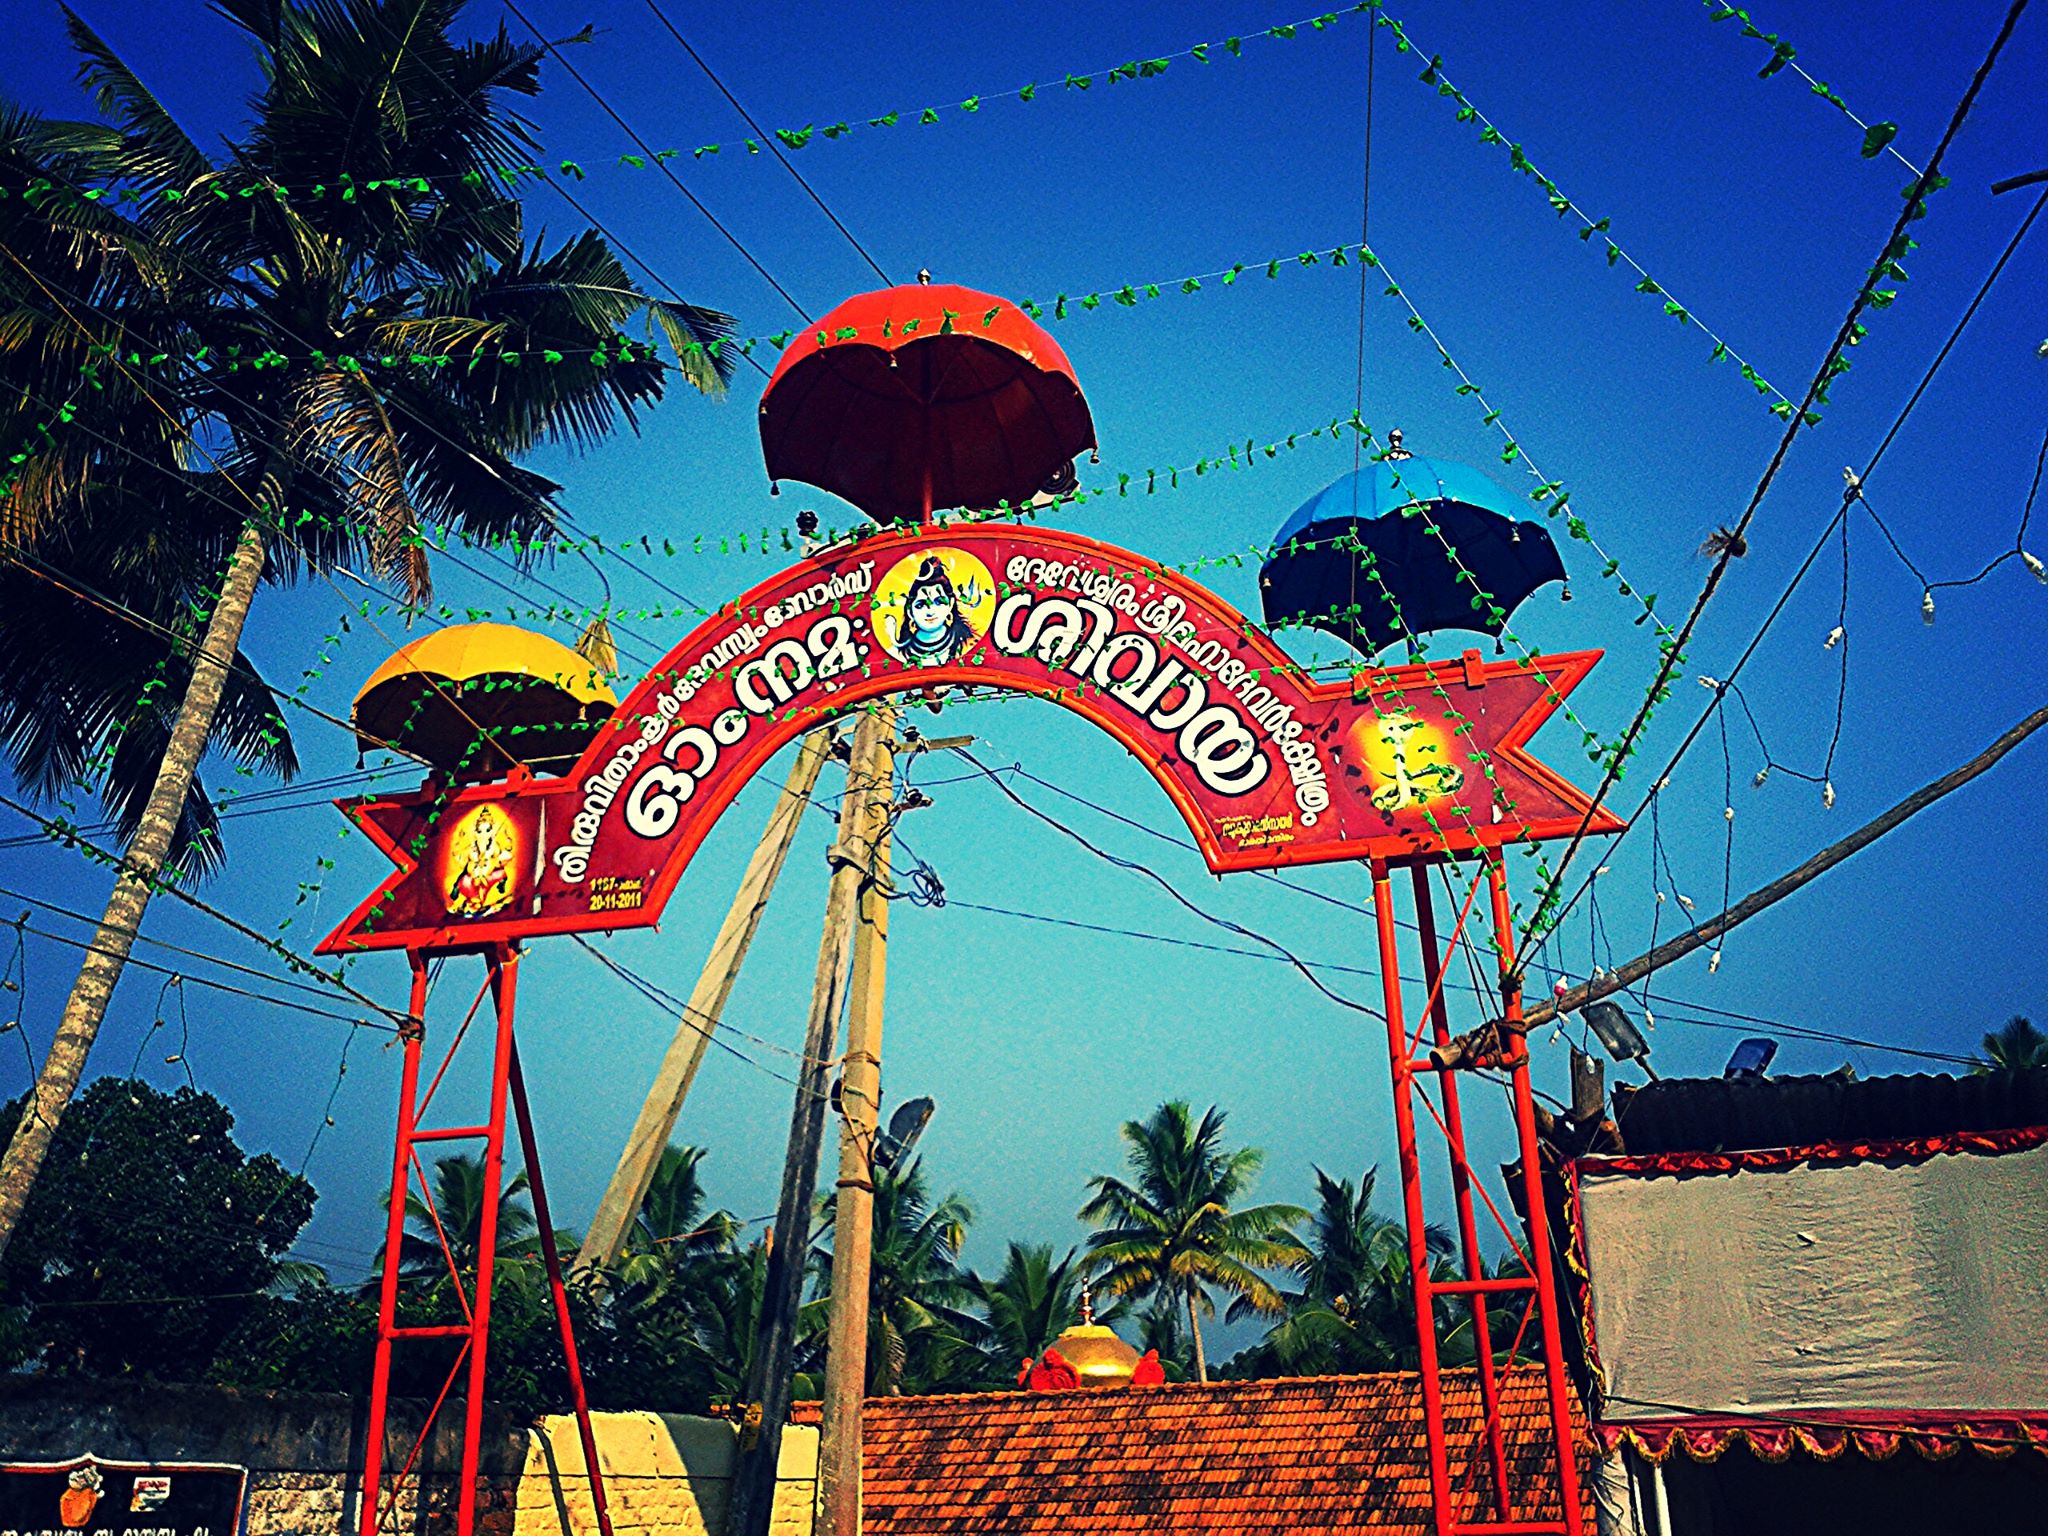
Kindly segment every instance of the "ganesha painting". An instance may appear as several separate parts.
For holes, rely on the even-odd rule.
[[[443,882],[446,909],[450,916],[483,917],[503,910],[513,901],[517,853],[516,831],[503,809],[487,804],[478,807],[454,826],[446,843]]]

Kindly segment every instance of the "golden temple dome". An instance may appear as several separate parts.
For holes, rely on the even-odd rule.
[[[1048,1354],[1056,1353],[1072,1367],[1082,1387],[1118,1387],[1130,1385],[1143,1357],[1109,1328],[1096,1323],[1090,1287],[1084,1282],[1081,1288],[1079,1321],[1065,1330],[1051,1345]],[[1152,1376],[1156,1380],[1156,1364]]]
[[[1083,1387],[1127,1386],[1141,1357],[1139,1352],[1105,1326],[1085,1321],[1067,1328],[1055,1341],[1052,1348],[1074,1368]]]
[[[592,740],[594,727],[613,713],[618,701],[599,664],[553,638],[505,624],[473,623],[443,627],[410,642],[387,659],[367,680],[353,702],[352,717],[362,751],[392,743],[444,770],[480,777],[498,777],[514,761],[557,773],[567,768]],[[496,748],[477,746],[479,731],[487,735]]]

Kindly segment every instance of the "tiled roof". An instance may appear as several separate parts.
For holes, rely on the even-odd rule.
[[[1419,1378],[1410,1372],[1367,1376],[1240,1381],[1109,1390],[870,1399],[864,1415],[865,1532],[870,1536],[1127,1532],[1425,1532],[1431,1528],[1431,1504]],[[1547,1409],[1540,1369],[1523,1367],[1501,1374],[1514,1517],[1556,1518],[1555,1469],[1550,1465]],[[1491,1511],[1475,1374],[1450,1370],[1444,1378],[1454,1475],[1467,1490],[1458,1508],[1465,1519]]]

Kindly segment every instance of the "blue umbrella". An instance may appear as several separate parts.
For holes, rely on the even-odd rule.
[[[1568,579],[1556,547],[1543,523],[1516,518],[1517,503],[1483,473],[1458,463],[1411,456],[1384,460],[1342,477],[1306,501],[1281,527],[1274,554],[1261,569],[1261,602],[1268,627],[1307,625],[1335,635],[1369,658],[1412,633],[1459,629],[1499,636],[1514,609],[1541,585]]]

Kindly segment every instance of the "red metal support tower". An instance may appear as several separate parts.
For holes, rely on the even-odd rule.
[[[409,1018],[402,1032],[403,1061],[380,1291],[359,1520],[360,1536],[398,1529],[398,1497],[421,1457],[449,1395],[466,1371],[455,1536],[471,1536],[474,1531],[499,1206],[504,1188],[504,1145],[508,1102],[513,1111],[563,1349],[600,1536],[613,1534],[514,1034],[518,949],[509,943],[479,949],[486,962],[486,977],[424,1093],[418,1094],[430,960],[449,958],[451,951],[408,950],[412,979]],[[460,1340],[447,1375],[387,1493],[383,1479],[393,1345],[399,1341]],[[467,1288],[418,1148],[423,1144],[462,1140],[482,1141],[486,1198],[480,1214],[476,1262]],[[465,1321],[453,1324],[401,1325],[397,1321],[400,1257],[409,1197],[416,1181]],[[428,1127],[422,1124],[487,995],[495,1023],[489,1101],[482,1123]]]
[[[1394,1095],[1395,1123],[1416,1315],[1436,1536],[1476,1536],[1480,1533],[1547,1533],[1582,1536],[1584,1523],[1556,1294],[1541,1179],[1527,1045],[1518,1027],[1522,1004],[1513,973],[1513,929],[1505,871],[1498,854],[1488,854],[1466,897],[1446,953],[1439,953],[1428,863],[1410,864],[1428,996],[1412,1037],[1406,1025],[1390,866],[1381,858],[1370,861]],[[1439,1048],[1453,1042],[1443,995],[1443,966],[1460,941],[1481,880],[1490,886],[1494,941],[1502,987],[1500,1066],[1508,1071],[1525,1189],[1527,1251],[1474,1178],[1467,1155],[1455,1067],[1439,1067],[1418,1053],[1425,1023]],[[1556,1469],[1557,1517],[1516,1518],[1510,1496],[1509,1466],[1488,1317],[1488,1297],[1516,1295],[1528,1297],[1509,1357],[1518,1349],[1532,1311],[1538,1324]],[[1451,1466],[1433,1312],[1437,1297],[1470,1298],[1489,1485],[1488,1497],[1460,1508],[1473,1477],[1457,1483]],[[1414,1105],[1419,1098],[1447,1141],[1463,1267],[1462,1279],[1439,1281],[1430,1272]],[[1486,1276],[1472,1200],[1476,1188],[1528,1271],[1521,1276]],[[1422,1073],[1436,1076],[1441,1113],[1415,1082]]]

